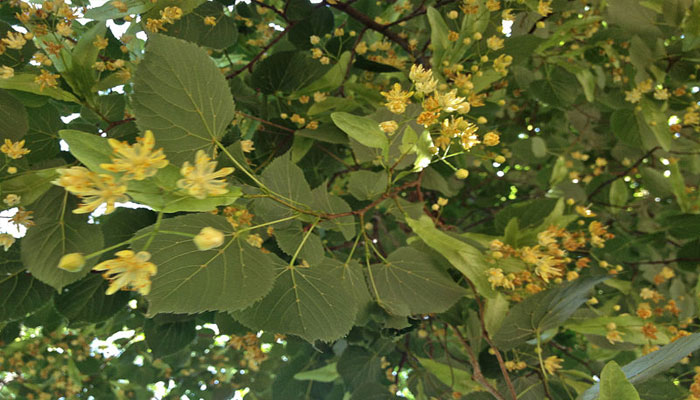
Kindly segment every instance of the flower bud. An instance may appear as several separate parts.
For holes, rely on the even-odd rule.
[[[200,232],[193,240],[197,248],[202,251],[212,249],[218,247],[222,245],[224,241],[224,234],[220,231],[214,228],[210,227],[204,227]]]
[[[58,268],[71,272],[79,272],[85,265],[86,261],[82,253],[70,253],[63,256],[60,260],[58,264]]]
[[[455,173],[455,177],[458,179],[466,179],[469,175],[469,171],[465,169],[458,169]]]

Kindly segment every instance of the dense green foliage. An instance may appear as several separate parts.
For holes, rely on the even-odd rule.
[[[233,399],[472,399],[700,399],[698,312],[700,308],[700,81],[700,1],[696,0],[328,0],[312,3],[307,0],[114,0],[95,7],[88,2],[0,0],[0,229],[0,399]]]

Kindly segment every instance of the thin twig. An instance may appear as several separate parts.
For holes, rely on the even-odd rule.
[[[252,73],[252,67],[269,49],[286,35],[289,31],[297,22],[293,22],[288,25],[283,31],[266,45],[254,58],[243,67],[227,75],[226,74],[226,79],[231,79],[235,77],[243,72],[247,69],[250,69]]]
[[[606,186],[623,177],[639,166],[643,161],[645,159],[653,154],[653,153],[658,150],[662,147],[656,146],[649,151],[636,161],[634,164],[624,171],[616,176],[604,182],[600,185],[587,196],[588,200],[590,200],[597,194]]]

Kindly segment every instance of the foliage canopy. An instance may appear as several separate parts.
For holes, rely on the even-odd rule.
[[[0,0],[0,194],[2,210],[0,281],[0,397],[11,399],[233,399],[458,399],[700,399],[700,364],[691,353],[700,348],[697,314],[700,309],[700,135],[698,64],[700,60],[700,0],[395,0],[264,0],[113,0],[106,3]]]

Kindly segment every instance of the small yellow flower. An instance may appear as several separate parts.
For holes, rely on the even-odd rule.
[[[241,148],[244,153],[248,153],[253,151],[255,149],[253,140],[241,140],[240,145],[241,143]]]
[[[112,176],[104,174],[97,174],[82,167],[73,167],[66,169],[57,169],[60,175],[58,179],[51,183],[63,187],[68,191],[81,198],[82,202],[72,213],[88,213],[93,211],[102,204],[106,202],[107,206],[105,213],[108,214],[114,211],[116,202],[124,202],[129,199],[126,195],[127,187],[119,182],[116,182]]]
[[[6,66],[0,66],[0,79],[9,79],[13,77],[14,75],[14,70],[12,67]]]
[[[20,207],[16,214],[9,220],[16,225],[21,225],[28,228],[35,225],[34,221],[32,221],[33,215],[32,217],[33,211],[27,211]]]
[[[392,113],[399,114],[403,113],[406,109],[406,105],[410,103],[410,98],[415,92],[410,92],[402,91],[402,87],[399,83],[395,83],[393,86],[391,91],[387,92],[380,92],[382,96],[386,97],[387,102],[385,104]]]
[[[325,101],[327,97],[327,96],[325,93],[321,92],[314,92],[313,97],[315,102],[319,103]]]
[[[552,1],[551,0],[549,1],[539,0],[537,11],[541,16],[546,16],[552,13],[552,10],[551,5]]]
[[[224,241],[224,233],[212,227],[204,227],[200,232],[193,240],[197,248],[202,251],[212,249],[218,247],[222,245]]]
[[[455,173],[455,177],[460,180],[465,179],[469,176],[469,171],[465,169],[458,169]]]
[[[504,46],[504,39],[498,37],[494,35],[487,39],[487,44],[488,48],[494,51],[501,50]]]
[[[40,91],[43,91],[44,88],[49,87],[53,88],[57,86],[57,79],[60,78],[60,75],[51,73],[47,71],[42,69],[41,74],[35,77],[34,82],[40,85]]]
[[[319,60],[321,64],[326,65],[330,64],[330,58],[326,56],[324,56]]]
[[[344,29],[339,27],[335,29],[333,35],[337,37],[343,36],[345,34]]]
[[[99,36],[94,39],[93,44],[97,49],[101,50],[106,48],[108,44],[108,39],[100,36]]]
[[[155,19],[149,18],[146,21],[146,28],[151,32],[158,33],[156,32],[163,31],[167,31],[167,29],[163,27],[164,23],[164,21],[159,19]]]
[[[118,11],[123,13],[128,11],[128,7],[127,4],[122,1],[118,0],[115,0],[110,3],[110,4],[118,10]]]
[[[487,146],[495,146],[499,144],[500,140],[498,133],[492,131],[487,133],[486,133],[483,138],[483,143]]]
[[[125,142],[121,142],[115,139],[109,139],[108,142],[116,155],[112,160],[111,164],[105,163],[101,164],[100,167],[111,172],[126,172],[122,178],[126,180],[137,180],[139,181],[156,174],[158,169],[163,168],[169,164],[163,152],[162,148],[155,151],[153,149],[155,142],[154,136],[152,130],[147,130],[143,137],[136,138],[136,144],[130,145]]]
[[[549,356],[551,357],[547,357],[544,361],[544,367],[547,373],[551,375],[555,375],[554,374],[557,370],[562,368],[561,364],[564,360],[558,357],[554,356]]]
[[[185,162],[180,171],[183,178],[176,183],[179,188],[187,190],[189,195],[202,200],[208,196],[222,195],[227,193],[226,182],[224,179],[219,179],[232,173],[235,169],[230,167],[220,169],[215,172],[216,166],[216,162],[211,160],[203,150],[198,150],[195,156],[195,163],[193,167],[189,162]]]
[[[25,44],[26,44],[26,40],[23,34],[18,32],[14,32],[8,31],[7,33],[7,37],[2,39],[2,43],[4,43],[8,48],[18,50],[22,49]]]
[[[259,248],[261,248],[263,243],[263,239],[257,234],[250,234],[246,239],[247,243],[254,247]]]
[[[454,10],[448,12],[447,16],[448,18],[453,20],[458,18],[459,16],[459,15],[458,11]]]
[[[86,261],[82,253],[70,253],[63,256],[59,261],[58,268],[71,272],[79,272],[85,265]]]
[[[388,120],[390,121],[385,121],[380,123],[379,126],[381,131],[388,134],[393,134],[398,128],[398,124],[397,122],[393,120]]]
[[[60,34],[61,36],[68,37],[73,35],[73,31],[70,24],[65,22],[61,22],[56,25],[56,32]]]
[[[129,250],[123,250],[116,253],[117,258],[105,261],[95,266],[92,270],[101,271],[106,271],[102,276],[112,282],[106,292],[107,296],[113,294],[119,290],[126,289],[132,289],[137,291],[143,295],[149,294],[151,286],[150,277],[157,273],[157,266],[149,261],[151,254],[145,251],[136,252]]]
[[[217,23],[216,17],[212,16],[208,16],[203,19],[204,24],[210,26],[215,26]]]
[[[176,6],[171,7],[166,7],[160,11],[161,19],[165,22],[171,24],[183,17],[183,10]]]
[[[21,200],[21,196],[20,196],[16,194],[8,194],[3,201],[7,206],[12,207],[19,204]]]
[[[448,41],[453,42],[457,41],[459,38],[459,33],[454,31],[449,31],[447,37]]]
[[[16,240],[13,236],[9,234],[3,233],[4,234],[0,234],[0,246],[3,246],[5,252],[7,252],[12,245],[13,245]]]
[[[8,174],[13,174],[17,173],[17,168],[12,166],[10,167],[8,167],[7,170]]]
[[[9,139],[5,139],[3,144],[0,148],[0,152],[5,154],[12,159],[18,159],[31,152],[30,150],[23,147],[26,140],[22,140],[17,142],[13,142]]]
[[[313,36],[310,36],[309,40],[312,45],[316,45],[316,44],[320,43],[320,37],[315,35],[311,35]]]
[[[312,54],[312,58],[317,59],[321,58],[323,55],[323,51],[319,48],[314,48],[311,50]]]

